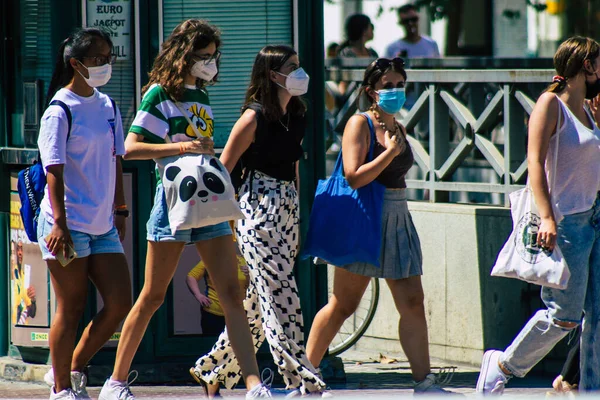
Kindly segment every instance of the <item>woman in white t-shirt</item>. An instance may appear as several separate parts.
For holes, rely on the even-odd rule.
[[[39,245],[50,272],[57,303],[49,338],[52,368],[45,376],[45,381],[52,386],[50,399],[88,399],[85,376],[82,371],[94,354],[107,342],[131,307],[131,287],[129,271],[121,242],[125,233],[125,219],[128,215],[123,192],[121,158],[124,153],[124,143],[121,116],[110,97],[98,91],[96,87],[105,85],[111,77],[111,66],[115,61],[110,37],[106,32],[93,28],[85,28],[75,32],[62,43],[48,92],[49,106],[42,117],[38,144],[47,179],[47,183],[39,217],[37,237]],[[84,310],[88,293],[88,280],[92,281],[100,293],[104,304],[102,309],[87,326],[75,348],[77,328]]]

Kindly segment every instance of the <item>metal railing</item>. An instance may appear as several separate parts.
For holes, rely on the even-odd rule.
[[[407,180],[407,187],[420,195],[411,196],[435,202],[470,202],[508,205],[508,193],[522,187],[527,175],[526,153],[527,123],[537,97],[550,81],[554,71],[548,69],[522,70],[517,69],[433,70],[407,69],[408,81],[407,92],[414,102],[410,110],[403,110],[398,117],[409,133],[408,140],[413,150],[416,164]],[[329,63],[326,68],[326,93],[336,103],[327,110],[331,141],[338,141],[347,121],[357,111],[358,87],[363,78],[366,61],[362,60],[343,64]],[[330,81],[337,82],[344,81],[349,85],[345,95],[340,95]]]

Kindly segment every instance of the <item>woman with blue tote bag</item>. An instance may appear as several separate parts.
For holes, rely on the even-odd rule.
[[[422,257],[419,239],[407,206],[405,175],[413,164],[414,158],[411,148],[406,138],[406,129],[394,119],[405,101],[404,87],[407,77],[402,58],[387,59],[381,58],[376,60],[367,67],[361,87],[361,96],[365,96],[372,105],[367,112],[353,116],[348,122],[344,131],[342,147],[344,175],[351,189],[359,189],[376,182],[385,187],[381,216],[381,239],[379,259],[371,262],[356,261],[346,265],[337,265],[335,269],[333,294],[328,303],[316,316],[307,342],[307,355],[313,365],[319,365],[329,345],[345,320],[355,312],[371,278],[385,278],[401,317],[399,332],[401,344],[410,364],[415,383],[414,392],[444,393],[430,369],[427,328],[421,279],[422,269]],[[378,212],[377,207],[373,207],[372,213]],[[364,235],[357,231],[355,235]],[[379,223],[373,218],[373,223]]]

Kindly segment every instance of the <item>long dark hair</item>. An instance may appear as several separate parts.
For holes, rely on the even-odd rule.
[[[406,82],[407,78],[407,74],[404,67],[405,64],[403,59],[399,58],[390,59],[380,58],[373,61],[365,70],[363,81],[360,88],[359,95],[359,108],[362,110],[366,109],[365,103],[371,105],[374,103],[374,99],[368,94],[366,89],[370,88],[374,90],[375,86],[384,74],[390,71],[396,72],[401,74]]]
[[[554,66],[558,74],[558,78],[553,83],[549,85],[545,91],[556,93],[562,92],[566,87],[567,80],[576,76],[584,69],[584,64],[585,60],[589,60],[593,63],[600,54],[600,45],[594,40],[587,37],[576,36],[566,40],[560,45],[555,54],[553,60]]]
[[[372,24],[371,20],[367,15],[361,14],[353,14],[346,19],[345,26],[345,41],[338,47],[338,52],[342,49],[349,46],[354,42],[360,40],[365,32]]]
[[[46,101],[46,107],[59,89],[67,85],[73,78],[75,72],[70,63],[71,57],[81,61],[98,39],[106,42],[112,51],[113,44],[109,34],[107,32],[97,28],[79,28],[63,41],[58,49],[55,66],[47,94]]]
[[[246,95],[245,104],[241,111],[244,111],[249,104],[257,102],[262,105],[263,112],[266,118],[271,121],[279,119],[283,116],[278,96],[278,86],[271,80],[270,71],[279,71],[290,57],[297,54],[293,48],[285,45],[270,45],[262,48],[256,56],[251,75],[250,85],[247,90]],[[287,111],[295,115],[303,115],[306,111],[306,106],[303,101],[299,96],[293,96],[290,100],[287,106]]]
[[[212,42],[219,49],[221,42],[219,29],[206,21],[197,19],[188,19],[176,26],[170,36],[165,40],[149,74],[149,82],[142,90],[143,94],[154,84],[160,84],[170,97],[177,101],[181,100],[185,91],[184,78],[193,66],[192,57],[192,52],[208,47]],[[203,87],[207,82],[197,79],[197,86]],[[213,80],[217,81],[217,75]]]

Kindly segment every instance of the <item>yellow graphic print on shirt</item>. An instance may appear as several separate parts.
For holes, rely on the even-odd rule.
[[[190,118],[191,122],[195,125],[198,130],[203,137],[212,137],[214,129],[214,124],[213,120],[205,108],[197,104],[193,104],[188,110],[192,115]],[[191,126],[187,126],[186,131],[186,135],[189,137],[196,138],[196,134]]]

